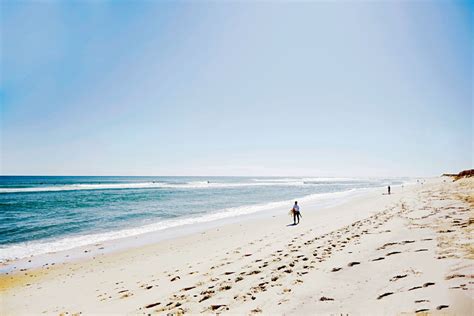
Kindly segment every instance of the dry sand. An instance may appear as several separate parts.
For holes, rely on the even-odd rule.
[[[311,205],[302,205],[303,219],[299,226],[287,226],[292,220],[281,212],[260,219],[249,219],[181,237],[110,254],[98,252],[93,258],[77,260],[70,262],[44,265],[40,268],[18,271],[0,276],[0,315],[65,314],[115,314],[200,313],[312,315],[316,314],[387,315],[418,313],[468,315],[473,315],[474,249],[472,242],[474,191],[474,179],[463,179],[453,183],[450,178],[441,178],[420,185],[393,188],[393,195],[387,196],[379,190],[337,206],[312,212]]]

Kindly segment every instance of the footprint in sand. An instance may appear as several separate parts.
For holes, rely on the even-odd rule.
[[[403,274],[405,275],[397,275],[391,278],[390,281],[393,281],[391,282],[395,281],[399,280],[399,279],[407,277],[407,274]]]
[[[184,291],[188,291],[193,289],[197,287],[195,286],[190,286],[192,287],[188,287],[181,289]]]
[[[252,275],[261,273],[261,271],[259,270],[254,270],[249,272],[245,275]]]
[[[387,296],[394,294],[393,292],[389,292],[382,294],[377,297],[377,300],[379,300]]]
[[[227,305],[221,304],[214,304],[216,305],[211,305],[209,308],[210,310],[215,311],[224,309],[228,310],[229,308],[228,309]]]
[[[211,296],[216,292],[212,290],[207,290],[202,292],[201,293],[202,297],[199,301],[199,303],[200,303],[210,298],[211,298]]]
[[[149,309],[147,308],[152,308],[161,304],[161,302],[155,302],[157,303],[152,303],[145,306],[145,308]]]
[[[427,308],[423,309],[420,309],[415,311],[415,313],[418,313],[425,312],[429,311],[429,309],[425,309]]]
[[[410,291],[422,288],[422,286],[417,286],[413,287],[407,290]]]
[[[426,283],[421,286],[416,286],[409,289],[407,290],[410,291],[422,288],[424,287],[425,288],[436,284],[433,282],[428,282]]]
[[[230,290],[232,288],[231,285],[225,285],[221,287],[220,286],[219,291],[223,291]]]
[[[323,296],[320,298],[320,301],[334,301],[334,299],[332,298],[327,297]]]
[[[373,259],[372,261],[378,261],[386,259],[383,257],[378,257],[380,258]]]

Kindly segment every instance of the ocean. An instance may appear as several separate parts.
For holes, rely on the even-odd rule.
[[[265,211],[281,206],[291,208],[293,200],[299,199],[304,213],[304,200],[320,199],[322,204],[327,204],[373,188],[401,184],[410,180],[406,178],[388,179],[362,178],[312,178],[250,177],[136,177],[82,176],[0,176],[0,262],[55,251],[59,251],[94,243],[168,229],[185,225],[190,225]]]

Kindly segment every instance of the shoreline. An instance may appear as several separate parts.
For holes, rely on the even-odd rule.
[[[198,220],[191,223],[185,223],[152,231],[142,232],[132,235],[102,240],[92,240],[90,237],[118,233],[129,230],[139,230],[144,227],[124,229],[114,232],[77,236],[65,237],[55,241],[36,243],[37,245],[61,242],[67,239],[75,239],[90,238],[88,242],[77,246],[73,246],[62,249],[33,254],[14,258],[9,258],[0,263],[0,274],[12,272],[16,269],[28,269],[37,268],[49,262],[61,263],[76,260],[91,258],[96,255],[113,253],[147,245],[197,233],[214,228],[236,223],[269,218],[274,215],[286,214],[291,206],[294,199],[301,201],[312,210],[319,211],[329,207],[346,203],[353,199],[385,190],[384,186],[371,188],[351,189],[344,191],[312,194],[305,196],[284,201],[280,201],[237,207],[241,209],[257,207],[261,208],[260,210],[212,219],[213,215],[228,215],[218,211],[195,218],[185,218],[180,220],[185,222],[189,220]],[[401,185],[392,185],[394,189],[416,185],[415,183],[405,183]],[[15,247],[21,248],[25,245],[11,245]],[[207,217],[211,217],[209,220],[198,221]],[[6,252],[12,248],[11,246],[2,251]]]
[[[453,183],[437,179],[423,185],[405,186],[404,190],[394,189],[392,195],[383,195],[381,190],[355,198],[338,205],[311,212],[311,206],[304,206],[302,222],[297,226],[287,226],[291,221],[286,211],[259,219],[253,218],[134,248],[53,265],[2,275],[2,311],[5,315],[36,313],[54,314],[63,313],[182,313],[208,313],[225,312],[241,314],[256,313],[273,314],[318,312],[324,314],[339,312],[362,314],[393,314],[423,310],[460,313],[472,310],[472,302],[469,298],[473,291],[472,252],[464,232],[472,228],[468,209],[473,197],[461,198],[474,186],[472,181]]]

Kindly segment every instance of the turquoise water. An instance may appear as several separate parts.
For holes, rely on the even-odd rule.
[[[175,227],[268,210],[270,206],[289,205],[294,198],[326,196],[338,192],[350,192],[355,190],[403,183],[406,179],[360,179],[314,178],[186,177],[82,177],[0,176],[0,260],[9,259],[47,252],[67,249],[81,245]]]

